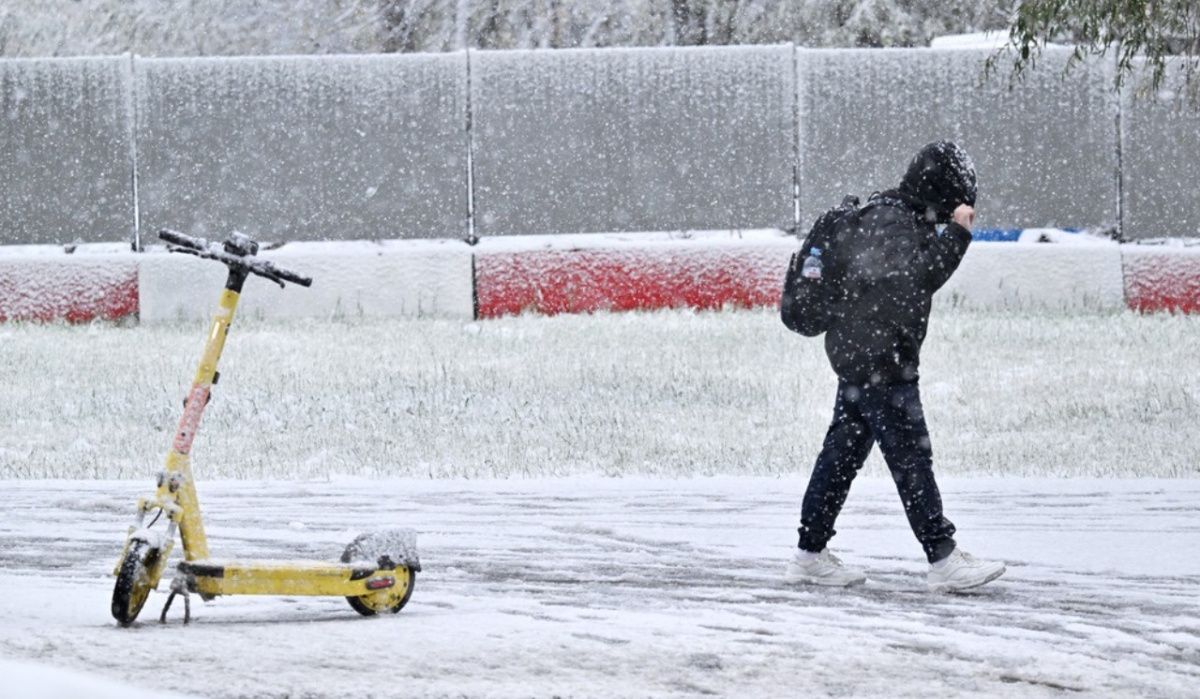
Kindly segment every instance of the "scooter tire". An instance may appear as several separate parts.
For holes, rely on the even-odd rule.
[[[374,616],[382,612],[397,613],[406,606],[414,591],[416,572],[405,566],[400,566],[395,570],[398,574],[403,571],[407,579],[407,586],[403,593],[398,599],[393,595],[388,595],[389,590],[384,590],[368,595],[357,597],[345,597],[353,609],[363,616]]]
[[[157,550],[151,549],[146,541],[134,541],[129,547],[119,569],[112,597],[111,613],[121,627],[128,627],[134,622],[148,599],[150,591],[155,588],[154,581],[150,580],[149,571],[152,567],[152,559],[158,555]]]

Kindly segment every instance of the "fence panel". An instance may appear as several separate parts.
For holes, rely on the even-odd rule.
[[[482,235],[788,226],[792,218],[793,140],[798,140],[802,225],[849,192],[863,195],[895,184],[914,150],[937,137],[958,140],[975,158],[980,176],[980,226],[994,228],[1111,226],[1118,222],[1116,114],[1121,111],[1123,228],[1129,238],[1195,234],[1200,228],[1200,200],[1190,191],[1191,155],[1200,150],[1200,115],[1166,90],[1146,100],[1111,93],[1112,62],[1095,60],[1062,74],[1068,51],[1049,49],[1037,70],[1011,92],[1003,80],[981,81],[986,50],[803,50],[751,47],[472,52],[470,60],[477,232]],[[465,233],[468,79],[465,53],[435,55],[176,59],[12,59],[0,61],[0,102],[6,122],[0,140],[0,244],[125,241],[134,231],[133,171],[136,133],[141,227],[148,233],[164,224],[214,236],[234,228],[272,240],[459,237]]]
[[[792,221],[794,67],[791,46],[752,47],[471,52],[472,125],[476,230],[482,235],[770,227],[785,227]]]
[[[1107,227],[1117,224],[1116,94],[1111,90],[1112,66],[1107,60],[1081,64],[1063,77],[1069,50],[1047,49],[1037,69],[1010,92],[1003,77],[983,81],[983,64],[991,50],[868,49],[864,50],[802,50],[798,52],[801,223],[806,225],[848,193],[865,194],[897,185],[912,155],[925,143],[944,138],[960,143],[975,160],[979,181],[979,225],[990,228],[1061,227]]]
[[[466,71],[464,53],[436,55],[328,56],[137,60],[135,66],[137,95],[140,222],[143,232],[170,225],[198,234],[221,235],[233,229],[272,240],[361,239],[464,236],[466,216]]]
[[[1200,237],[1200,198],[1197,194],[1197,156],[1200,152],[1200,109],[1190,103],[1186,91],[1175,91],[1180,61],[1170,66],[1165,87],[1154,94],[1138,95],[1145,91],[1138,81],[1145,76],[1137,76],[1122,89],[1122,164],[1123,234],[1129,238],[1147,238],[1171,236]]]
[[[132,240],[133,235],[132,152],[132,125],[130,117],[130,70],[128,57],[75,59],[0,59],[0,111],[4,126],[0,130],[0,244],[41,244]]]

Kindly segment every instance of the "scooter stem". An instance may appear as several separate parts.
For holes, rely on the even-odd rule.
[[[190,451],[204,411],[210,399],[212,387],[218,380],[217,368],[248,270],[231,267],[228,278],[210,327],[202,356],[190,390],[184,404],[184,410],[165,464],[165,477],[159,487],[159,502],[165,501],[173,496],[180,508],[178,523],[186,561],[208,559],[209,552],[193,478],[190,467]]]

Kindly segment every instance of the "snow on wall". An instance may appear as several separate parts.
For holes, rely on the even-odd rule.
[[[861,196],[897,185],[912,155],[924,144],[941,138],[957,141],[976,161],[979,183],[979,225],[991,228],[1059,227],[1107,227],[1117,223],[1116,171],[1118,167],[1115,128],[1118,104],[1111,90],[1111,63],[1097,60],[1076,67],[1068,80],[1060,78],[1070,50],[1047,48],[1037,69],[1010,93],[1003,78],[981,82],[984,61],[992,52],[986,49],[942,50],[798,50],[801,223],[808,225],[849,192]]]
[[[492,317],[531,311],[547,314],[685,307],[708,309],[726,307],[770,306],[778,303],[783,277],[791,253],[799,246],[795,238],[777,232],[755,231],[744,234],[688,239],[657,237],[610,237],[605,244],[577,245],[572,237],[557,244],[535,238],[522,250],[501,241],[485,241],[479,246],[474,267],[479,317]],[[1124,302],[1120,247],[1116,244],[1068,245],[1025,243],[974,243],[957,271],[937,297],[939,304],[986,309],[1120,309]]]
[[[982,309],[1040,309],[1073,310],[1121,309],[1124,303],[1124,284],[1122,276],[1122,247],[1116,244],[1074,245],[1031,243],[975,243],[970,246],[957,271],[935,297],[938,303]]]
[[[282,289],[271,282],[253,276],[247,280],[238,311],[239,316],[282,318],[323,317],[433,317],[471,318],[473,314],[471,279],[471,254],[467,245],[458,241],[400,241],[389,243],[298,243],[262,253],[261,257],[315,280],[309,289],[292,285]],[[184,255],[153,251],[140,256],[140,319],[152,321],[207,317],[214,311],[228,272],[221,264]]]
[[[1154,238],[1166,236],[1196,236],[1200,229],[1200,198],[1197,194],[1197,155],[1200,151],[1200,112],[1189,101],[1186,89],[1174,89],[1180,63],[1176,63],[1168,74],[1166,86],[1156,94],[1138,96],[1144,87],[1135,80],[1122,88],[1121,130],[1122,146],[1121,154],[1123,219],[1122,232],[1127,238]]]
[[[1128,248],[1123,256],[1124,269],[1129,307],[1142,312],[1165,311],[1192,313],[1200,313],[1200,247],[1165,246],[1161,247],[1138,246]]]
[[[548,314],[691,307],[704,309],[777,305],[788,260],[797,243],[794,238],[759,231],[752,237],[733,236],[695,240],[652,237],[648,240],[612,240],[607,247],[545,244],[522,251],[505,249],[506,245],[482,243],[474,264],[478,317],[485,318],[531,311]]]
[[[314,287],[281,289],[256,277],[249,279],[239,313],[272,318],[413,317],[487,318],[530,311],[549,314],[687,307],[702,309],[775,305],[785,268],[798,241],[779,230],[555,236],[514,236],[486,239],[473,248],[462,241],[305,242],[263,252],[264,257],[315,279]],[[975,242],[956,273],[935,299],[938,304],[983,309],[1113,310],[1127,305],[1135,310],[1200,312],[1200,247],[1121,245],[1089,236],[1044,230],[1012,243]],[[50,246],[0,247],[0,320],[64,320],[75,322],[136,316],[149,321],[204,317],[210,314],[227,273],[220,264],[154,249],[138,254],[102,246],[83,246],[74,255]]]
[[[132,127],[128,105],[131,90],[128,57],[74,59],[0,59],[0,215],[0,245],[19,243],[59,243],[128,240],[133,236]]]
[[[41,321],[64,320],[71,322],[85,322],[97,319],[114,320],[138,314],[138,276],[137,263],[132,253],[98,256],[83,255],[31,256],[0,256],[0,321]]]
[[[412,55],[206,59],[140,59],[136,61],[140,222],[142,230],[170,227],[209,237],[222,237],[234,229],[263,240],[382,239],[417,237],[462,237],[466,235],[466,61],[464,53],[433,55]]]
[[[791,46],[722,48],[471,52],[472,127],[476,229],[480,235],[783,227],[792,224],[793,136],[793,63]]]

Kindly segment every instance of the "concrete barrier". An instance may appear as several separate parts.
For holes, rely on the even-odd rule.
[[[134,230],[133,166],[130,61],[125,57],[68,59],[0,59],[0,184],[0,245],[133,240]]]
[[[798,241],[779,230],[670,234],[663,233],[560,236],[517,236],[486,240],[474,248],[461,241],[422,241],[293,243],[263,255],[315,279],[314,287],[281,289],[256,277],[249,280],[239,315],[262,318],[431,317],[469,319],[533,312],[549,314],[677,308],[715,309],[777,305],[784,272]],[[1200,247],[1128,245],[1045,231],[1028,239],[1060,242],[973,243],[957,272],[933,300],[939,306],[992,310],[1083,312],[1116,310],[1126,306],[1137,311],[1200,312]],[[148,322],[199,319],[210,315],[226,274],[221,265],[156,249],[136,255],[118,245],[72,256],[53,246],[7,247],[0,259],[0,320],[79,321],[137,316]]]
[[[960,307],[994,310],[1006,309],[1079,311],[1121,309],[1125,304],[1125,291],[1122,270],[1122,246],[1115,244],[1074,245],[1045,243],[985,243],[972,243],[957,271],[934,298],[938,304]]]
[[[713,233],[697,239],[651,234],[625,237],[595,236],[583,241],[581,236],[563,236],[552,242],[537,239],[489,240],[480,244],[475,261],[475,283],[478,317],[487,318],[530,311],[547,314],[680,308],[714,309],[778,304],[786,265],[797,245],[794,238],[770,231],[751,231],[743,234]]]
[[[1139,95],[1144,87],[1136,78],[1123,87],[1121,116],[1123,233],[1129,240],[1170,236],[1200,236],[1200,196],[1197,192],[1197,156],[1200,152],[1200,111],[1190,103],[1186,91],[1172,90],[1178,77],[1179,64],[1175,63],[1168,75],[1166,87],[1156,93]]]
[[[221,237],[235,229],[262,240],[375,239],[465,236],[467,203],[466,84],[465,53],[433,55],[331,56],[189,59],[140,59],[136,62],[140,227],[151,234],[159,227],[170,227],[209,237]]]
[[[822,211],[839,203],[845,193],[865,195],[897,185],[912,155],[924,144],[941,138],[957,141],[975,159],[979,181],[979,226],[989,228],[1068,227],[1108,228],[1117,224],[1116,98],[1111,89],[1111,63],[1099,60],[1078,66],[1064,79],[1061,74],[1070,52],[1064,49],[1047,49],[1034,72],[1010,92],[1002,80],[982,82],[983,63],[991,51],[906,49],[834,50],[798,50],[800,174],[800,221],[809,226]]]
[[[278,319],[325,318],[435,317],[469,319],[474,317],[472,254],[468,245],[458,240],[331,243],[294,243],[261,255],[315,279],[312,287],[280,287],[255,276],[248,279],[239,308],[239,317]],[[124,246],[86,246],[73,255],[51,246],[10,246],[0,249],[0,320],[81,322],[135,318],[146,322],[202,320],[212,315],[228,272],[221,264],[156,248],[134,254]]]
[[[272,318],[441,317],[470,319],[474,316],[470,248],[460,241],[395,241],[387,243],[301,243],[266,252],[261,256],[314,279],[312,287],[281,287],[257,277],[248,278],[238,312],[240,317]],[[158,250],[139,255],[140,284],[139,289],[140,318],[147,322],[207,318],[214,310],[227,273],[224,267],[214,262]]]
[[[793,221],[793,67],[791,46],[722,48],[473,52],[471,56],[472,125],[476,232],[480,235],[786,227]]]
[[[474,277],[480,318],[532,311],[547,314],[685,307],[704,309],[777,305],[787,264],[799,242],[778,232],[759,231],[740,236],[715,234],[690,240],[648,235],[579,245],[578,237],[566,237],[557,243],[524,241],[519,246],[486,240],[477,252]],[[935,298],[937,305],[992,310],[1049,310],[1072,311],[1121,309],[1125,303],[1121,247],[1115,243],[1076,244],[986,243],[973,243],[957,272]]]
[[[136,256],[129,252],[113,252],[101,255],[66,255],[57,250],[53,255],[38,254],[0,257],[0,321],[63,321],[75,323],[102,320],[114,321],[136,316],[138,311],[138,270]]]
[[[1171,312],[1200,313],[1200,247],[1186,247],[1173,245],[1160,247],[1144,246],[1126,246],[1123,257],[1127,301],[1130,308],[1143,312],[1167,311]]]

